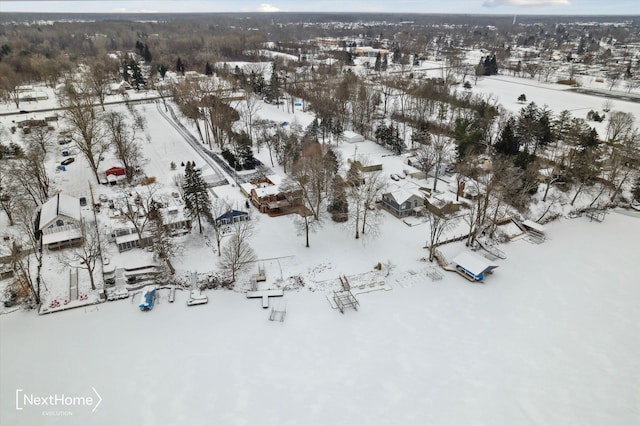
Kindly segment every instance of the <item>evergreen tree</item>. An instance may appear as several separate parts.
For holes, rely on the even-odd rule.
[[[389,139],[388,143],[389,147],[395,154],[399,155],[403,152],[405,148],[405,144],[400,135],[399,128],[392,124],[389,128]]]
[[[281,90],[280,79],[277,71],[276,70],[276,63],[274,62],[272,66],[273,67],[272,71],[269,85],[268,89],[268,97],[275,100],[278,105],[279,101],[282,95]]]
[[[430,139],[429,126],[428,122],[424,121],[421,121],[418,126],[418,128],[413,130],[411,137],[411,141],[412,145],[423,145],[429,143]]]
[[[234,145],[236,157],[237,159],[236,170],[241,170],[243,169],[248,170],[255,169],[259,162],[255,159],[252,149],[252,143],[251,139],[247,133],[244,131],[234,136]]]
[[[498,69],[496,56],[494,55],[493,55],[490,61],[490,68],[491,74],[489,75],[497,75],[498,73]]]
[[[393,49],[392,51],[393,55],[392,57],[393,59],[393,63],[399,64],[400,63],[401,63],[402,58],[402,54],[399,45],[396,44]]]
[[[380,71],[381,67],[381,54],[382,53],[378,52],[376,58],[374,66],[374,70],[376,71]]]
[[[319,140],[318,136],[320,132],[320,125],[317,118],[314,118],[314,119],[309,125],[306,130],[306,135],[312,137],[314,142],[318,142]]]
[[[480,142],[484,139],[479,119],[475,119],[459,117],[455,120],[455,124],[453,134],[453,138],[456,142],[457,159],[460,161],[469,154],[479,152],[481,148]]]
[[[334,120],[333,123],[331,130],[331,133],[336,143],[338,143],[344,134],[344,129],[342,123],[338,120]]]
[[[202,233],[202,219],[203,217],[211,222],[213,221],[211,210],[211,203],[206,184],[201,174],[201,170],[194,167],[194,163],[188,162],[185,168],[184,182],[183,187],[185,204],[185,208],[189,217],[193,219],[197,219],[199,227],[199,232]]]
[[[496,56],[494,54],[492,57],[488,56],[485,58],[483,63],[484,73],[485,76],[497,75],[498,71],[497,62]]]
[[[384,144],[387,144],[390,139],[390,133],[389,129],[384,122],[381,122],[378,126],[375,131],[376,142]]]
[[[213,74],[213,69],[208,61],[207,63],[206,61],[205,70],[205,75],[210,76],[214,75]]]
[[[357,187],[363,184],[363,180],[362,174],[358,168],[355,164],[355,162],[352,162],[349,169],[347,173],[346,182],[350,186]]]
[[[346,51],[345,54],[345,64],[348,65],[354,65],[353,59],[353,55],[350,51]]]
[[[178,72],[182,74],[184,77],[185,69],[184,65],[183,63],[180,57],[179,56],[176,62],[176,72]]]
[[[506,155],[510,156],[519,154],[520,144],[519,139],[515,133],[514,129],[515,125],[514,121],[511,117],[507,122],[501,132],[498,140],[495,145],[495,149],[497,153]]]
[[[146,82],[142,74],[141,68],[138,63],[135,59],[131,59],[128,65],[131,74],[130,79],[133,87],[137,90],[145,86]]]
[[[348,201],[345,188],[346,184],[340,175],[335,175],[333,182],[332,198],[327,210],[331,213],[332,220],[336,222],[344,222],[348,220]]]
[[[158,65],[157,70],[162,79],[164,80],[166,73],[168,70],[167,66],[163,64],[159,64],[161,65]]]
[[[150,63],[152,60],[152,55],[147,44],[145,44],[144,47],[142,55],[143,58],[146,63]]]

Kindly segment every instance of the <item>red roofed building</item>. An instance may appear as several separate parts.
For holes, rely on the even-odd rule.
[[[108,176],[112,175],[115,176],[122,176],[126,175],[126,171],[124,167],[111,167],[105,171],[105,175]]]

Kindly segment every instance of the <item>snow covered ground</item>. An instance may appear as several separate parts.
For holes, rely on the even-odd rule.
[[[525,424],[636,424],[640,418],[640,370],[637,354],[640,349],[640,286],[636,275],[640,218],[612,212],[602,224],[583,218],[556,222],[547,227],[549,240],[540,246],[521,240],[502,246],[508,257],[483,284],[472,284],[452,272],[436,282],[398,267],[384,280],[392,288],[358,295],[360,310],[341,313],[331,308],[324,291],[285,291],[287,314],[284,322],[270,322],[259,301],[231,291],[208,292],[209,305],[186,307],[187,292],[178,293],[176,303],[168,304],[166,290],[154,310],[143,314],[130,299],[39,317],[28,311],[0,316],[1,424],[20,425],[45,424],[234,424],[239,425],[384,424],[481,424],[502,425]],[[103,400],[93,413],[91,407],[15,407],[15,389],[43,396],[56,393],[91,395],[94,387]],[[331,253],[351,260],[351,247],[297,249],[299,263]],[[381,239],[390,258],[412,257],[414,251],[402,250],[402,239]],[[450,256],[465,248],[460,245],[447,245],[445,255]],[[66,416],[47,417],[50,411],[65,411]],[[365,266],[355,258],[354,265]]]

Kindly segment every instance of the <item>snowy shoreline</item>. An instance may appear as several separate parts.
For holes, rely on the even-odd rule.
[[[540,246],[521,240],[503,246],[509,257],[484,284],[472,284],[453,273],[446,273],[443,280],[434,282],[398,269],[386,279],[392,290],[357,295],[361,308],[341,314],[328,305],[324,291],[286,291],[287,313],[285,322],[271,322],[258,301],[233,291],[208,291],[209,303],[200,307],[186,308],[186,294],[180,292],[172,305],[162,299],[152,312],[143,313],[127,299],[40,318],[31,311],[0,316],[0,357],[2,402],[0,424],[127,424],[469,424],[633,424],[640,416],[637,399],[640,389],[637,354],[640,349],[640,289],[637,279],[638,218],[613,212],[601,223],[590,222],[585,217],[548,224],[550,239]],[[17,388],[36,393],[82,393],[94,386],[104,400],[94,413],[89,408],[74,408],[72,417],[46,417],[33,407],[17,412],[13,396]],[[462,248],[460,243],[444,247],[449,255]]]

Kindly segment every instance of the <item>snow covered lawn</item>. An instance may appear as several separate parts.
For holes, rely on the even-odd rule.
[[[0,316],[0,393],[0,425],[64,424],[122,424],[311,425],[488,424],[492,425],[551,424],[637,424],[640,419],[640,309],[640,288],[637,272],[640,219],[613,212],[600,224],[584,218],[558,221],[547,226],[548,240],[540,246],[521,240],[502,246],[508,257],[484,284],[472,284],[453,273],[445,273],[444,280],[413,279],[401,267],[386,278],[393,290],[359,294],[360,310],[341,313],[331,308],[323,291],[285,292],[287,315],[284,323],[268,321],[269,310],[262,310],[260,301],[231,291],[208,291],[209,304],[187,308],[187,292],[178,292],[174,304],[167,303],[167,290],[152,311],[143,313],[128,299],[38,318],[33,311]],[[91,407],[65,408],[73,416],[45,417],[51,407],[15,409],[15,389],[36,394],[89,394],[93,386],[104,400],[92,414]],[[460,243],[442,247],[448,258],[464,249]]]

